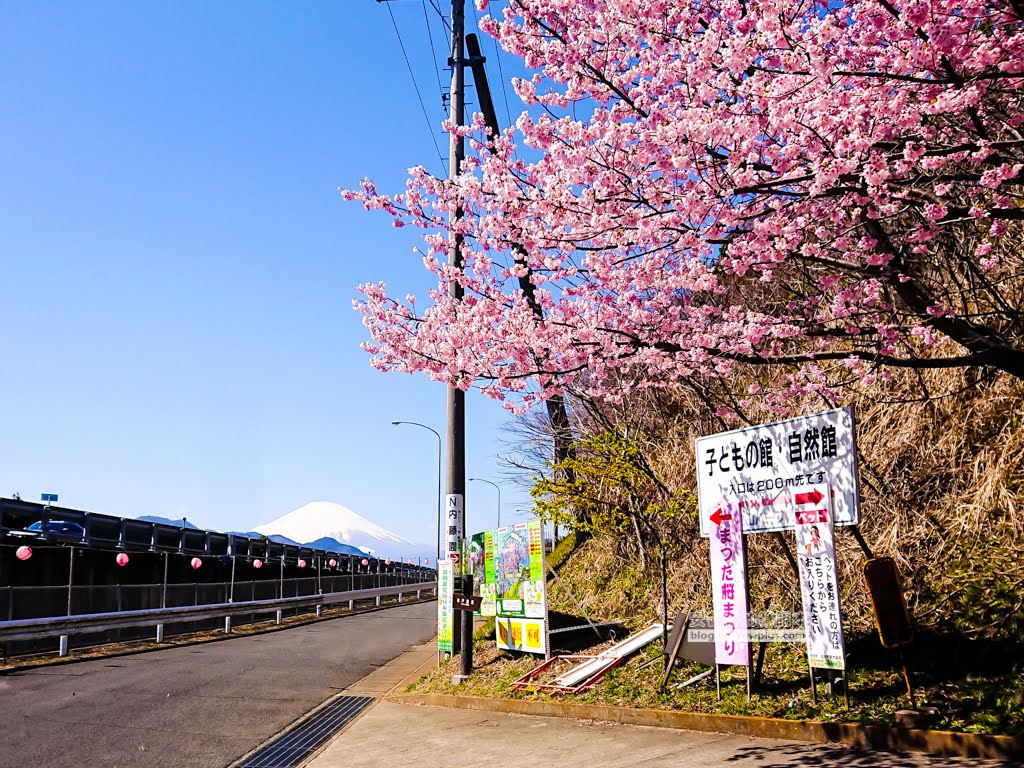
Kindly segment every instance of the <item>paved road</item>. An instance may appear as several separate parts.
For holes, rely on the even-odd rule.
[[[232,762],[323,701],[419,643],[429,640],[436,629],[436,605],[430,601],[263,634],[211,643],[158,650],[137,655],[87,661],[0,675],[0,767],[51,766],[130,768],[219,768]]]

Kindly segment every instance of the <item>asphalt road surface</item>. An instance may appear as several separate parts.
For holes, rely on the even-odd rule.
[[[0,675],[0,767],[61,766],[80,768],[222,767],[231,763],[319,704],[417,644],[427,642],[436,632],[436,603],[426,602],[341,618],[264,634],[130,655],[34,669]]]

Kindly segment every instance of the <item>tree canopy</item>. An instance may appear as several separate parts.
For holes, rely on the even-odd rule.
[[[402,194],[385,196],[369,181],[343,195],[425,230],[424,263],[442,283],[426,307],[391,295],[383,284],[363,284],[357,305],[372,339],[364,345],[382,370],[419,371],[464,388],[477,384],[517,408],[572,388],[604,398],[693,376],[723,377],[742,364],[778,364],[783,372],[769,396],[782,408],[792,394],[832,390],[841,380],[869,382],[888,367],[990,366],[1024,378],[1021,229],[1024,173],[1024,5],[1018,0],[849,0],[845,3],[804,0],[512,0],[499,4],[480,0],[482,27],[536,74],[513,85],[528,109],[500,135],[490,137],[479,114],[464,132],[475,140],[459,177],[442,181],[415,167]],[[455,271],[443,262],[452,233],[463,235],[464,270]],[[464,299],[454,300],[442,288],[450,280],[464,285]],[[459,223],[450,214],[458,204],[466,213]]]

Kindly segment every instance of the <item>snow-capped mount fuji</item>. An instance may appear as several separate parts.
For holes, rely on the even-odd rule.
[[[411,541],[391,532],[338,503],[322,501],[309,503],[275,520],[255,528],[255,532],[264,535],[281,535],[298,542],[307,543],[327,537],[358,548],[368,553],[401,557],[417,551],[420,547]]]

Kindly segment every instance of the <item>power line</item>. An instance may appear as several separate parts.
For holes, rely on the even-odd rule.
[[[426,28],[431,50],[437,82],[438,89],[438,93],[441,98],[443,108],[444,100],[444,89],[441,83],[440,72],[437,62],[438,60],[436,51],[434,46],[429,18],[426,6],[426,0],[421,0]]]
[[[509,83],[506,80],[503,72],[501,51],[496,38],[492,37],[492,42],[495,52],[495,56],[499,72],[499,77],[502,87],[502,91],[506,114],[506,126],[512,125],[508,94],[508,87]]]
[[[501,84],[503,97],[506,113],[506,121],[505,126],[508,127],[512,125],[508,94],[508,84],[505,79],[502,64],[502,58],[499,45],[495,37],[488,35],[491,39],[499,72],[499,80]],[[474,2],[473,9],[477,29],[479,29],[479,15]]]
[[[430,4],[433,8],[442,22],[446,30],[450,34],[451,32],[451,26],[448,19],[445,14],[441,11],[436,2],[436,0],[429,0]]]
[[[444,160],[436,140],[434,133],[434,129],[429,117],[408,55],[400,32],[389,4],[385,3],[400,45],[423,115],[428,126],[428,131],[435,148],[443,173],[444,165]]]

